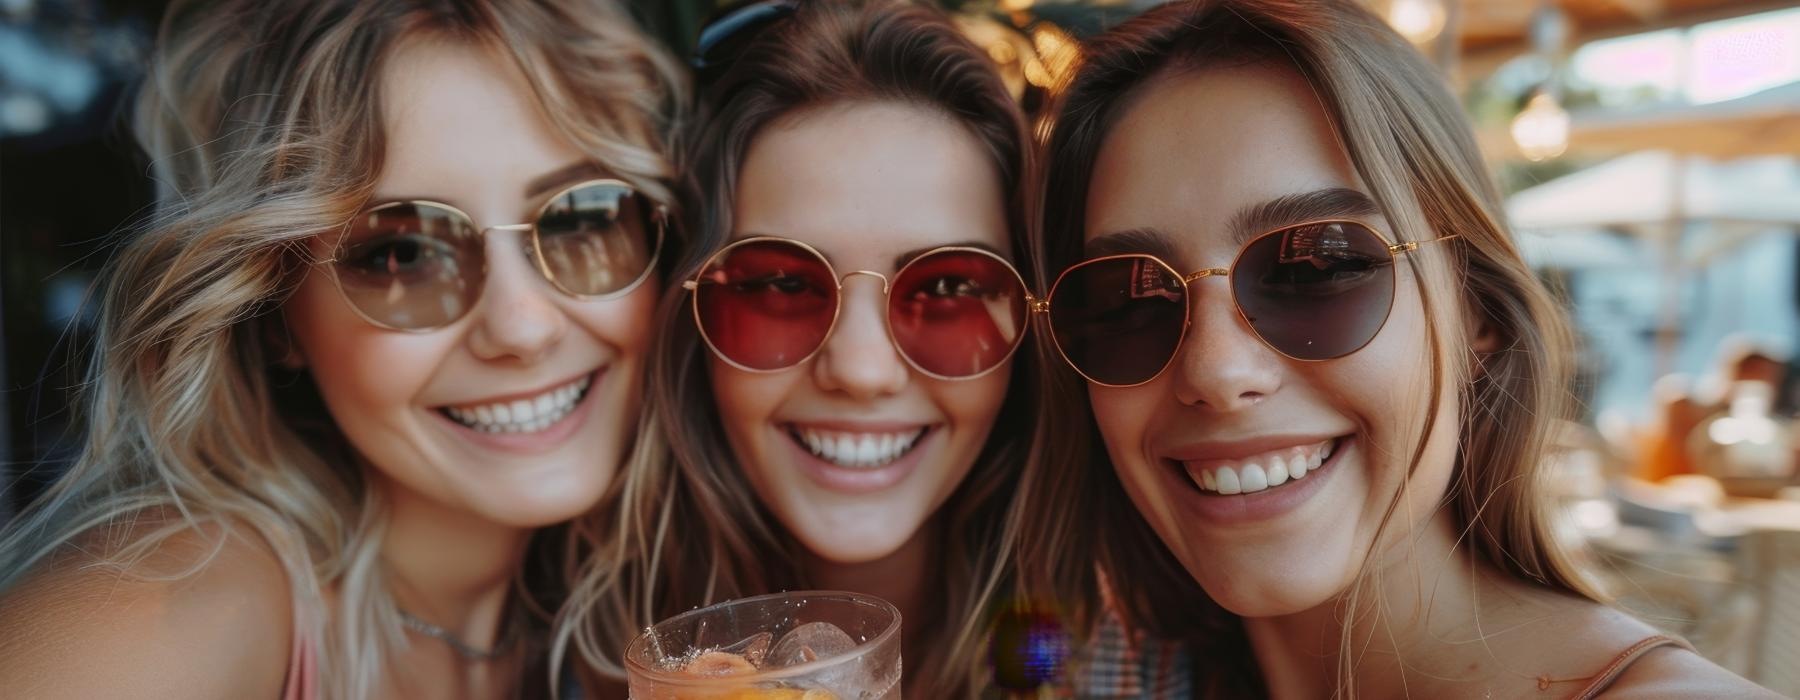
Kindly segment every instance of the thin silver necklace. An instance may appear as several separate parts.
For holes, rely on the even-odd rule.
[[[517,625],[509,625],[506,635],[491,650],[483,650],[467,644],[445,629],[424,620],[404,610],[398,610],[404,627],[413,631],[442,641],[452,648],[458,655],[468,660],[482,662],[492,661],[507,653],[519,637]]]

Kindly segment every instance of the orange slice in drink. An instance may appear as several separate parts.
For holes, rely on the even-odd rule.
[[[689,675],[710,677],[743,675],[756,673],[757,668],[742,655],[720,651],[708,651],[691,660],[682,668],[682,672]]]

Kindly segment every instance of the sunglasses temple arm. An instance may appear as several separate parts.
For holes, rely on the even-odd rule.
[[[1415,251],[1424,243],[1431,243],[1447,241],[1454,239],[1460,238],[1460,234],[1450,234],[1440,237],[1423,241],[1408,241],[1392,245],[1388,247],[1391,254],[1396,256]]]

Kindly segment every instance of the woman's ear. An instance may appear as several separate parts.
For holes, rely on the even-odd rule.
[[[1499,327],[1481,305],[1472,301],[1466,305],[1464,314],[1466,334],[1465,340],[1470,352],[1473,365],[1470,369],[1470,378],[1478,378],[1484,374],[1487,356],[1499,350],[1503,339]]]

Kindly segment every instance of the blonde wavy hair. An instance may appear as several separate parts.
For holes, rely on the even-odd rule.
[[[1428,318],[1459,314],[1480,317],[1498,337],[1498,350],[1478,355],[1429,323],[1431,398],[1407,474],[1417,470],[1443,385],[1455,382],[1461,404],[1457,463],[1443,505],[1450,512],[1463,546],[1498,572],[1593,600],[1603,599],[1582,572],[1578,557],[1555,538],[1539,478],[1558,420],[1569,416],[1572,336],[1565,313],[1523,260],[1505,223],[1500,193],[1488,174],[1461,109],[1439,73],[1378,17],[1350,2],[1319,0],[1183,0],[1154,8],[1087,43],[1077,72],[1061,92],[1046,150],[1042,237],[1033,242],[1054,270],[1080,261],[1089,181],[1103,140],[1137,93],[1161,75],[1261,60],[1294,68],[1311,85],[1350,161],[1400,240],[1422,241],[1453,232],[1460,237],[1443,254],[1459,296],[1434,299],[1418,256],[1407,257]],[[1038,534],[1020,552],[1026,577],[1075,607],[1077,621],[1097,614],[1098,587],[1092,562],[1097,558],[1130,622],[1155,634],[1190,641],[1207,697],[1263,693],[1240,621],[1208,598],[1126,497],[1090,415],[1082,416],[1087,458],[1081,466],[1034,464],[1027,478],[1030,527]],[[1354,694],[1350,632],[1372,569],[1365,561],[1363,576],[1345,597],[1339,692]],[[1065,370],[1049,389],[1059,405],[1086,406],[1081,379]],[[1396,492],[1376,537],[1384,537],[1401,499]],[[1443,357],[1467,358],[1478,373],[1442,363]]]
[[[0,535],[0,590],[11,589],[40,565],[73,551],[87,564],[129,569],[175,535],[245,531],[269,543],[291,581],[297,628],[321,641],[320,677],[328,697],[365,698],[378,686],[386,652],[400,641],[398,613],[384,586],[378,554],[386,509],[308,381],[280,367],[270,339],[280,331],[276,313],[305,270],[309,237],[344,226],[367,201],[383,165],[381,70],[398,44],[425,35],[478,46],[518,65],[549,124],[598,164],[662,203],[674,204],[667,136],[682,108],[685,86],[676,62],[642,35],[630,17],[610,0],[383,0],[181,1],[169,9],[136,104],[135,132],[151,159],[157,187],[157,209],[119,248],[104,272],[98,331],[82,391],[84,442],[75,464]],[[555,579],[582,556],[608,557],[625,551],[622,532],[578,541],[553,527],[537,536],[533,551],[552,554],[548,575]],[[663,452],[654,421],[643,422],[630,462],[602,500],[602,511],[636,496],[627,485]],[[558,596],[528,600],[544,618]],[[98,554],[85,547],[94,536],[109,540]],[[328,612],[322,592],[330,586],[339,594]]]

